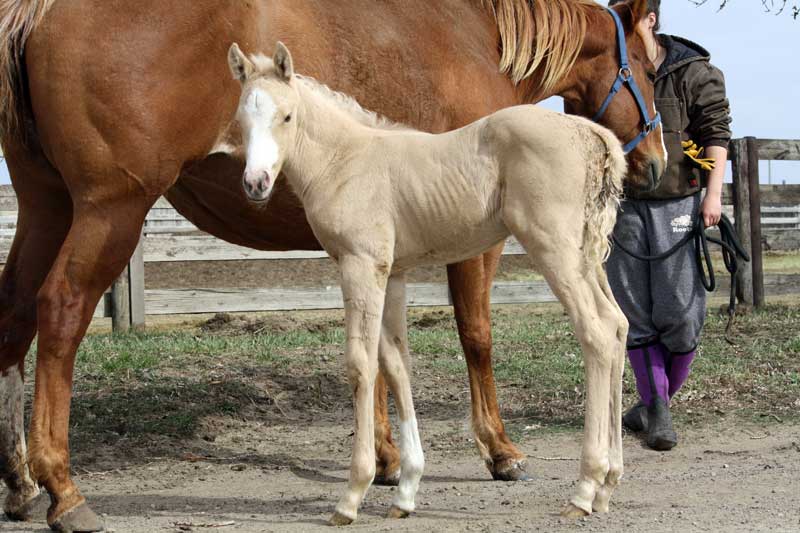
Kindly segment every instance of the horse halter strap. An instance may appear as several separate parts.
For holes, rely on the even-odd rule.
[[[618,14],[612,9],[606,8],[615,21],[620,59],[620,67],[618,75],[606,99],[593,119],[596,122],[600,120],[607,110],[611,102],[623,85],[627,85],[637,104],[644,124],[643,130],[632,140],[623,146],[624,152],[627,154],[634,150],[661,122],[661,115],[657,111],[655,116],[651,119],[641,92],[634,78],[629,65],[627,47],[624,28]]]

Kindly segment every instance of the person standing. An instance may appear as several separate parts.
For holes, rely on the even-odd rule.
[[[656,68],[655,105],[662,116],[663,135],[669,161],[656,189],[645,193],[629,191],[620,208],[614,238],[630,251],[640,255],[656,255],[668,250],[692,230],[698,216],[708,228],[720,221],[722,188],[731,121],[723,74],[710,63],[709,53],[699,45],[683,38],[657,33],[660,28],[660,0],[648,0],[648,15],[638,23],[638,30],[645,42],[649,57]],[[630,323],[627,347],[640,401],[622,417],[624,426],[635,432],[645,432],[649,448],[665,451],[673,448],[678,440],[669,410],[670,401],[686,381],[698,346],[706,312],[705,290],[701,281],[699,268],[693,258],[693,243],[689,242],[668,258],[651,262],[636,259],[615,246],[607,263],[608,278],[614,295]],[[624,0],[612,0],[609,5],[622,4]]]

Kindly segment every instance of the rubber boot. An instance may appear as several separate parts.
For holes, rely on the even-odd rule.
[[[628,356],[636,381],[637,390],[641,399],[634,407],[627,411],[623,417],[623,425],[629,430],[635,432],[647,431],[648,426],[647,419],[647,409],[652,403],[654,398],[658,396],[667,398],[669,385],[666,370],[666,363],[663,352],[657,344],[628,349]]]
[[[677,436],[673,428],[671,416],[667,402],[659,396],[654,399],[652,403],[647,409],[648,427],[646,440],[648,447],[654,450],[661,451],[671,450],[677,443]]]
[[[623,416],[623,426],[630,431],[637,433],[647,431],[648,425],[648,420],[647,405],[645,405],[643,401],[639,401],[638,403],[626,412]]]

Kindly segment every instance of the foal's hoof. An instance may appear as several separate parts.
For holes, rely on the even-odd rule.
[[[10,493],[7,498],[4,507],[4,512],[7,518],[12,521],[29,521],[39,516],[44,517],[49,503],[49,498],[44,494],[40,494],[37,488],[28,494]]]
[[[373,485],[384,486],[398,486],[400,478],[400,471],[398,470],[394,472],[387,474],[377,474],[373,481]]]
[[[337,511],[332,516],[329,520],[329,524],[333,526],[344,526],[349,525],[353,523],[354,519],[349,517],[342,514]]]
[[[404,519],[409,517],[410,512],[401,509],[393,505],[389,510],[387,514],[387,519]]]
[[[88,533],[101,532],[105,530],[103,522],[100,519],[89,507],[86,503],[82,503],[81,505],[65,513],[50,525],[52,530],[62,533]]]
[[[590,513],[578,507],[571,503],[570,503],[561,511],[561,516],[568,519],[578,519],[589,515]]]
[[[490,469],[492,476],[495,481],[530,481],[534,478],[526,472],[527,461],[523,460],[516,460],[509,463],[491,466]]]

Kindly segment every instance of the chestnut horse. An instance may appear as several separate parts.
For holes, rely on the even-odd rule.
[[[47,523],[63,530],[95,530],[100,526],[69,474],[68,425],[75,353],[102,293],[123,269],[135,247],[145,215],[161,194],[200,228],[233,243],[265,250],[320,249],[296,197],[280,184],[266,209],[248,204],[241,186],[243,162],[222,149],[240,91],[219,59],[233,40],[250,49],[262,49],[279,38],[291,46],[301,43],[306,53],[297,67],[390,118],[432,132],[448,131],[505,107],[561,94],[573,112],[591,117],[601,106],[620,68],[614,24],[610,16],[591,0],[382,0],[257,0],[253,1],[175,0],[170,2],[107,0],[31,0],[0,3],[0,134],[19,205],[17,232],[0,281],[0,475],[11,490],[3,508],[10,517],[26,518],[38,482],[52,496]],[[469,369],[476,442],[494,477],[520,478],[524,459],[505,434],[498,410],[492,374],[488,290],[502,246],[482,256],[447,268],[458,326]],[[617,6],[625,25],[633,75],[643,89],[648,107],[654,105],[644,44],[632,29],[645,9],[645,0]],[[642,130],[642,117],[630,93],[620,92],[600,121],[626,141]],[[659,129],[627,156],[632,175],[644,181],[658,175],[666,162]],[[22,382],[25,355],[38,331],[38,348],[28,451],[23,437]],[[380,463],[389,478],[399,465],[385,417],[378,429]]]

